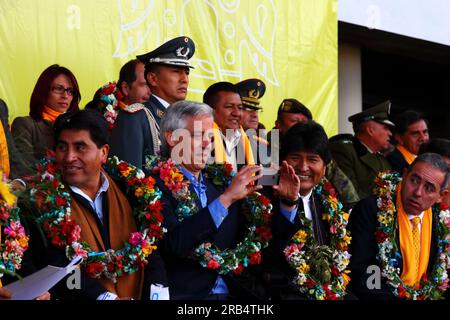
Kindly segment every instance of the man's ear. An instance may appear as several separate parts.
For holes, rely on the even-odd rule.
[[[101,159],[103,164],[105,164],[107,161],[109,153],[110,146],[107,144],[106,144],[100,148],[101,152]]]
[[[154,72],[148,72],[147,75],[146,79],[149,86],[154,87],[156,87],[158,83],[158,78],[156,73]]]
[[[124,95],[124,96],[128,96],[129,94],[129,87],[126,81],[122,81],[120,84],[120,89]]]
[[[437,199],[436,203],[440,203],[446,198],[449,193],[449,188],[446,188],[444,191],[440,192],[440,196],[438,200]]]

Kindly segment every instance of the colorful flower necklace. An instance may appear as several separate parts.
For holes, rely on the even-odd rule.
[[[209,242],[203,243],[193,251],[191,257],[196,260],[204,267],[216,270],[220,274],[225,274],[232,272],[239,275],[247,265],[261,264],[261,250],[267,247],[272,235],[269,225],[272,212],[272,206],[268,198],[256,192],[246,198],[243,204],[242,209],[248,223],[247,228],[247,232],[242,242],[238,243],[236,247],[232,249],[221,250]],[[177,200],[178,204],[175,212],[179,221],[183,221],[184,219],[197,213],[199,209],[195,201],[197,197],[195,193],[189,190],[190,181],[186,179],[181,171],[174,162],[170,159],[166,161],[160,160],[155,157],[147,157],[145,167],[148,171],[159,175],[167,188],[172,192],[172,196]],[[216,185],[222,185],[226,186],[230,185],[234,173],[230,164],[210,164],[205,169],[205,177],[209,179]]]
[[[20,222],[19,215],[19,208],[15,207],[14,208],[15,196],[9,192],[7,184],[1,181],[0,182],[0,191],[1,195],[0,206],[0,230],[1,234],[0,251],[0,279],[5,274],[12,275],[14,276],[16,271],[20,269],[23,255],[28,247],[28,238],[23,227]]]
[[[397,173],[382,172],[375,178],[375,195],[378,197],[377,204],[379,210],[377,215],[379,224],[375,236],[378,245],[379,251],[377,258],[381,265],[382,271],[382,276],[386,278],[388,284],[392,286],[394,295],[403,299],[421,300],[428,299],[440,299],[445,291],[448,287],[448,278],[447,271],[450,267],[450,260],[449,256],[450,248],[450,212],[448,207],[443,204],[434,206],[432,212],[434,229],[438,237],[438,257],[430,276],[426,275],[422,278],[418,289],[405,285],[402,280],[399,266],[401,265],[401,255],[395,239],[398,228],[397,215],[397,211],[395,206],[397,185],[401,182],[401,178]]]
[[[319,184],[315,187],[313,193],[320,198],[325,209],[322,219],[327,220],[330,227],[329,231],[330,237],[330,245],[319,245],[313,234],[311,221],[305,217],[300,218],[302,226],[294,235],[284,251],[285,256],[288,262],[296,271],[296,276],[293,281],[300,291],[317,300],[340,300],[346,295],[346,287],[351,278],[347,275],[350,271],[346,269],[349,263],[350,255],[347,251],[351,238],[346,230],[349,215],[343,211],[343,207],[337,196],[335,189],[324,177]]]
[[[80,242],[81,227],[71,217],[71,197],[67,189],[61,181],[61,172],[56,169],[55,162],[51,159],[43,159],[37,166],[37,174],[30,179],[28,192],[31,202],[35,204],[40,214],[38,220],[42,225],[44,231],[53,245],[66,249],[66,256],[70,260],[77,256],[83,257],[82,267],[84,272],[93,279],[103,276],[116,282],[117,278],[125,274],[130,274],[142,268],[147,262],[148,257],[156,247],[157,240],[161,239],[164,231],[161,226],[163,218],[161,213],[162,205],[160,201],[161,193],[154,185],[155,181],[152,177],[146,177],[141,170],[120,160],[116,157],[112,157],[106,162],[105,169],[111,177],[123,181],[127,187],[127,196],[136,197],[136,204],[133,208],[133,214],[141,226],[140,231],[131,233],[128,242],[125,242],[123,248],[117,251],[110,249],[105,252],[94,252],[86,242]]]
[[[106,106],[102,107],[100,111],[102,112],[105,118],[109,124],[110,129],[113,128],[118,115],[119,109],[120,111],[119,105],[119,101],[124,98],[122,93],[118,87],[116,82],[111,82],[104,85],[100,90],[98,100],[104,103]]]

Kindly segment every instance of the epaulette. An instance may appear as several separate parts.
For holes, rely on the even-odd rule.
[[[259,143],[266,144],[264,145],[269,145],[268,141],[267,140],[256,135],[253,135],[253,139]]]
[[[139,103],[133,103],[135,104],[127,105],[123,110],[125,111],[132,114],[144,109],[146,107],[143,104]]]

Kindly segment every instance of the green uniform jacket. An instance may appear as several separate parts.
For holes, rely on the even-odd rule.
[[[387,159],[382,155],[378,153],[370,153],[364,145],[357,139],[355,138],[351,139],[346,139],[330,142],[330,150],[334,159],[347,176],[352,182],[361,200],[372,194],[373,189],[375,185],[374,180],[377,174],[382,171],[391,170],[391,166]]]

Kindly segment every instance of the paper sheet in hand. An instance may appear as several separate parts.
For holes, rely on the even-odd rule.
[[[12,300],[32,300],[51,289],[56,284],[68,274],[72,272],[78,265],[81,261],[81,257],[77,257],[65,267],[48,266],[22,279],[8,285],[4,287],[11,291],[12,295]]]

